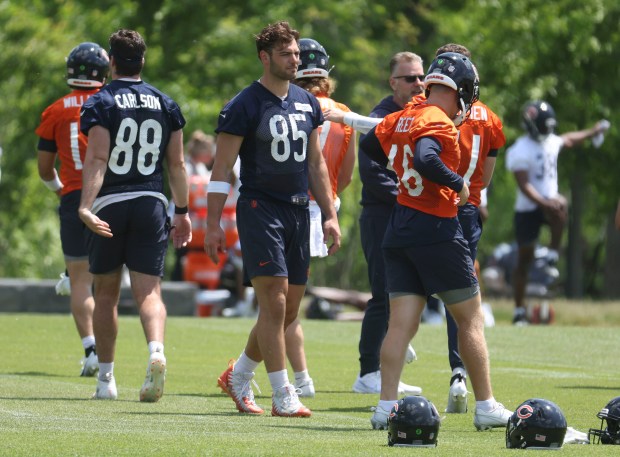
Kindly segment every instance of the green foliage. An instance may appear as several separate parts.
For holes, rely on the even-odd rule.
[[[366,113],[391,90],[387,83],[389,58],[398,51],[410,50],[420,54],[428,65],[438,47],[447,42],[461,42],[470,48],[482,79],[482,99],[503,119],[509,145],[520,135],[520,108],[529,98],[549,99],[558,114],[560,132],[586,127],[603,117],[610,119],[613,130],[620,122],[614,102],[620,98],[616,72],[617,50],[620,46],[620,7],[615,0],[559,0],[554,2],[478,0],[436,2],[428,0],[413,2],[356,0],[305,2],[298,0],[138,0],[89,2],[85,0],[49,1],[37,0],[29,2],[0,1],[0,91],[4,98],[0,110],[0,144],[4,150],[0,190],[0,276],[55,277],[63,268],[58,236],[53,236],[56,226],[55,199],[36,178],[36,127],[43,109],[67,90],[64,81],[64,58],[76,43],[88,40],[107,46],[108,35],[120,27],[134,28],[144,34],[148,48],[144,78],[177,99],[188,121],[186,135],[198,128],[212,133],[221,106],[261,73],[252,36],[268,23],[286,19],[305,37],[313,37],[325,46],[335,67],[331,74],[338,84],[334,97],[359,113]],[[614,207],[620,188],[615,171],[620,158],[620,142],[612,129],[601,150],[592,151],[589,145],[560,155],[561,192],[587,192],[590,197],[582,219],[587,246],[598,244],[603,216]],[[336,257],[312,262],[314,284],[368,289],[365,264],[359,245],[358,221],[360,185],[356,172],[352,186],[344,193],[341,214],[344,247]],[[490,194],[490,218],[479,248],[482,260],[498,242],[512,240],[512,208],[515,191],[514,179],[505,169],[504,154],[501,150]],[[587,189],[570,188],[576,174],[580,175]]]

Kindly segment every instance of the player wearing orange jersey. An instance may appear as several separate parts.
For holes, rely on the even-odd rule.
[[[356,139],[353,129],[338,123],[324,122],[318,129],[320,146],[327,168],[335,209],[339,211],[340,201],[338,195],[351,183],[355,160]],[[347,106],[330,98],[335,89],[335,83],[329,76],[329,57],[323,46],[314,39],[303,38],[299,40],[300,60],[294,84],[306,90],[318,98],[322,111],[336,107],[346,112],[350,111]],[[304,347],[304,334],[298,317],[287,328],[285,334],[287,356],[295,373],[295,386],[303,397],[315,397],[314,380],[309,376]],[[324,239],[321,209],[310,193],[309,211],[310,215],[310,257],[324,257],[328,255],[328,250]]]
[[[399,378],[403,367],[407,345],[416,333],[427,296],[436,294],[442,299],[459,326],[458,342],[462,357],[471,379],[476,401],[474,425],[479,430],[505,426],[511,413],[495,400],[492,392],[479,289],[468,245],[457,217],[457,205],[466,205],[470,190],[464,179],[456,173],[461,159],[456,127],[462,122],[478,97],[478,78],[473,64],[463,54],[442,53],[433,61],[425,79],[426,103],[411,106],[386,118],[362,140],[363,150],[380,163],[389,161],[399,178],[399,192],[383,243],[383,249],[390,302],[390,323],[381,350],[381,397],[371,421],[373,428],[385,429],[392,405],[396,402]]]
[[[83,103],[105,83],[109,60],[106,51],[96,43],[84,42],[75,47],[67,57],[67,83],[72,91],[46,108],[41,117],[41,121],[35,133],[39,136],[38,151],[38,168],[39,174],[45,185],[60,197],[59,211],[61,244],[70,281],[63,274],[57,288],[57,292],[70,295],[71,310],[85,351],[85,356],[82,361],[81,376],[94,376],[98,368],[92,320],[94,305],[92,290],[93,279],[89,271],[88,257],[83,236],[83,225],[77,213],[81,195],[82,181],[82,168],[88,139],[80,130],[80,109]],[[56,171],[55,164],[57,156],[60,163],[60,177]],[[66,281],[70,282],[70,292],[67,290]]]
[[[470,195],[467,204],[458,208],[458,216],[465,238],[468,242],[472,259],[475,263],[477,253],[477,247],[482,231],[482,219],[480,215],[481,191],[489,185],[494,170],[497,152],[505,143],[502,123],[498,116],[480,101],[476,101],[471,107],[469,115],[459,127],[459,146],[461,156],[457,174],[464,178],[469,187]],[[467,409],[466,371],[458,351],[457,326],[449,312],[446,313],[449,353],[449,359],[452,371],[448,404],[445,412],[454,413],[465,413]],[[334,110],[326,114],[326,119],[338,122],[344,122],[366,132],[380,120],[360,116],[354,113],[344,113]],[[456,44],[447,44],[436,50],[436,56],[445,52],[457,52],[470,58],[471,54],[466,47]],[[425,96],[421,94],[413,97],[406,107],[411,107],[425,102]]]

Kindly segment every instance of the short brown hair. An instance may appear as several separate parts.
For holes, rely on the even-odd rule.
[[[115,57],[116,71],[119,76],[131,76],[141,73],[143,66],[143,60],[146,49],[146,45],[144,40],[140,34],[136,31],[125,29],[121,29],[111,35],[109,39],[110,50],[109,55]]]
[[[258,54],[262,51],[266,51],[270,56],[272,51],[276,46],[289,43],[292,41],[298,41],[300,35],[298,31],[291,28],[288,22],[284,21],[282,21],[272,24],[270,24],[263,29],[260,34],[255,36],[255,40]]]
[[[465,46],[458,44],[453,43],[449,43],[444,45],[437,49],[435,56],[448,52],[452,52],[461,54],[471,59],[471,53]]]

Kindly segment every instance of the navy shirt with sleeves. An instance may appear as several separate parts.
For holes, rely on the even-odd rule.
[[[148,191],[163,193],[163,163],[171,133],[184,128],[185,120],[178,105],[169,97],[151,85],[142,81],[130,81],[117,79],[105,86],[85,102],[81,111],[80,127],[82,132],[87,135],[92,126],[99,125],[110,131],[110,155],[99,197],[115,193]]]
[[[323,116],[318,100],[307,91],[291,83],[287,96],[282,100],[256,81],[232,98],[220,113],[216,133],[222,132],[243,137],[239,152],[241,165],[240,174],[240,195],[249,198],[266,198],[290,203],[293,197],[308,197],[308,168],[307,151],[308,141],[312,132],[323,123]]]
[[[360,204],[367,210],[372,211],[373,206],[389,207],[390,209],[395,203],[398,192],[397,187],[397,177],[395,172],[374,161],[365,154],[361,145],[358,152],[358,168],[362,184],[362,191]],[[395,103],[391,95],[384,98],[372,111],[370,117],[382,118],[394,112],[402,110],[402,107]],[[360,138],[360,144],[363,139],[364,134]]]

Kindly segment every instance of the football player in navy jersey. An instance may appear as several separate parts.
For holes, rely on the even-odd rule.
[[[241,159],[240,194],[237,204],[237,219],[246,279],[251,282],[259,302],[259,315],[245,348],[236,363],[231,363],[218,380],[219,386],[234,400],[238,410],[245,413],[260,414],[264,412],[255,402],[250,382],[259,363],[264,360],[273,391],[272,416],[308,417],[312,412],[300,402],[295,389],[288,379],[284,333],[287,326],[296,319],[307,281],[309,264],[309,230],[308,189],[310,189],[325,217],[323,228],[326,242],[331,243],[329,254],[336,253],[340,244],[340,231],[333,202],[327,170],[320,148],[317,128],[324,122],[320,106],[315,97],[303,89],[289,83],[296,77],[300,53],[298,44],[299,33],[283,21],[266,26],[256,38],[258,56],[263,66],[263,76],[234,97],[221,111],[218,121],[217,153],[208,190],[208,212],[205,249],[214,262],[219,262],[218,252],[225,249],[225,236],[220,224],[220,217],[229,188],[230,176],[237,157]]]
[[[141,80],[146,44],[138,32],[121,29],[110,36],[110,65],[112,82],[90,98],[81,109],[81,130],[89,139],[83,171],[83,186],[79,214],[88,229],[86,237],[91,271],[94,275],[95,301],[94,328],[100,365],[99,377],[94,399],[117,399],[117,390],[113,371],[116,336],[118,329],[117,308],[120,291],[122,266],[126,265],[130,272],[132,292],[136,301],[150,354],[145,381],[140,392],[140,401],[155,402],[162,397],[165,377],[164,336],[166,310],[161,298],[160,282],[164,272],[164,262],[170,233],[175,249],[184,246],[191,240],[191,224],[188,215],[188,181],[184,163],[182,130],[185,120],[178,105],[167,95]],[[176,212],[171,225],[166,213],[168,199],[163,195],[163,162],[165,158]]]

